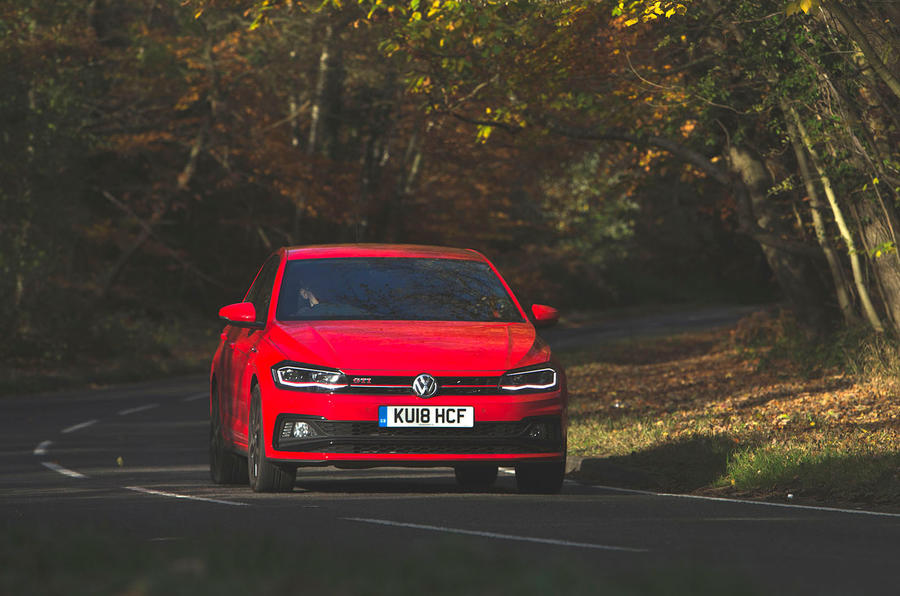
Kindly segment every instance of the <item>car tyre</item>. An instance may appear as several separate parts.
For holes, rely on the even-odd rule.
[[[484,490],[490,488],[495,483],[498,473],[498,466],[494,465],[462,465],[455,467],[455,474],[458,485],[463,489],[476,490]]]
[[[226,445],[221,419],[217,386],[213,384],[211,388],[212,404],[210,415],[209,446],[209,464],[211,481],[216,484],[235,484],[247,482],[247,459],[229,450]]]
[[[560,492],[565,474],[565,461],[559,462],[537,462],[521,463],[516,466],[516,479],[519,492],[531,494],[556,494]]]
[[[248,476],[250,486],[254,492],[288,492],[292,490],[296,474],[296,468],[270,462],[265,455],[265,436],[262,422],[261,401],[259,386],[254,386],[251,396],[248,445]]]

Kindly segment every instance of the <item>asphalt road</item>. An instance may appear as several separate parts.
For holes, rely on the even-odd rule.
[[[494,491],[474,494],[457,489],[450,469],[378,469],[348,472],[331,468],[301,468],[292,494],[256,495],[244,486],[214,486],[208,479],[206,458],[207,410],[205,378],[193,377],[107,389],[0,399],[0,518],[8,535],[64,529],[71,533],[100,528],[128,544],[164,541],[197,541],[232,533],[276,548],[299,552],[313,548],[336,559],[370,556],[388,565],[405,559],[426,560],[433,551],[436,569],[455,563],[444,559],[448,548],[463,548],[478,553],[501,553],[515,568],[532,574],[544,566],[563,565],[564,572],[594,578],[596,585],[627,586],[636,593],[895,594],[900,581],[900,514],[831,510],[662,495],[566,483],[560,496],[518,495],[511,474],[502,474]],[[348,564],[344,573],[354,574],[354,565]],[[41,593],[39,578],[35,579],[35,593]],[[0,593],[5,572],[0,568]]]
[[[542,331],[541,335],[549,341],[554,350],[575,350],[598,343],[638,337],[661,336],[669,334],[706,330],[732,325],[741,318],[766,307],[755,305],[724,305],[698,307],[690,309],[677,309],[672,311],[630,315],[612,315],[602,320],[590,319],[584,323],[574,322],[553,327]]]

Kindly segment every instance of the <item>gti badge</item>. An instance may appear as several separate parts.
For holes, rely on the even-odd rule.
[[[438,387],[436,380],[430,374],[419,374],[412,383],[413,392],[420,398],[428,398],[432,397],[436,394]]]

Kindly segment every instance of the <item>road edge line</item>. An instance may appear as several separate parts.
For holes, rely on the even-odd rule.
[[[900,518],[900,513],[881,512],[861,509],[851,509],[832,507],[760,501],[745,499],[686,494],[666,493],[634,489],[629,489],[600,485],[585,484],[572,480],[566,480],[585,487],[627,494],[635,494],[658,497],[711,501],[715,502],[732,503],[793,509],[832,513],[853,514],[894,518]]]

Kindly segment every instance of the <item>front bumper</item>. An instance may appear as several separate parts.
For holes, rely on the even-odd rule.
[[[451,465],[462,462],[490,462],[505,466],[524,461],[559,461],[565,458],[566,441],[565,390],[519,395],[438,396],[427,401],[411,395],[363,395],[319,393],[285,390],[272,384],[263,391],[263,424],[266,435],[266,456],[271,460],[302,465]],[[378,408],[383,405],[473,406],[476,422],[473,428],[386,428],[378,426]],[[297,421],[306,422],[313,431],[313,436],[298,439],[290,435],[290,427]]]
[[[317,452],[325,454],[421,455],[426,454],[444,455],[451,454],[471,456],[483,455],[556,454],[563,449],[561,421],[558,416],[534,417],[515,422],[477,422],[473,428],[384,428],[373,422],[352,422],[332,421],[321,418],[282,414],[276,421],[273,447],[280,451]],[[294,438],[291,433],[294,422],[304,422],[315,435],[305,438]]]

